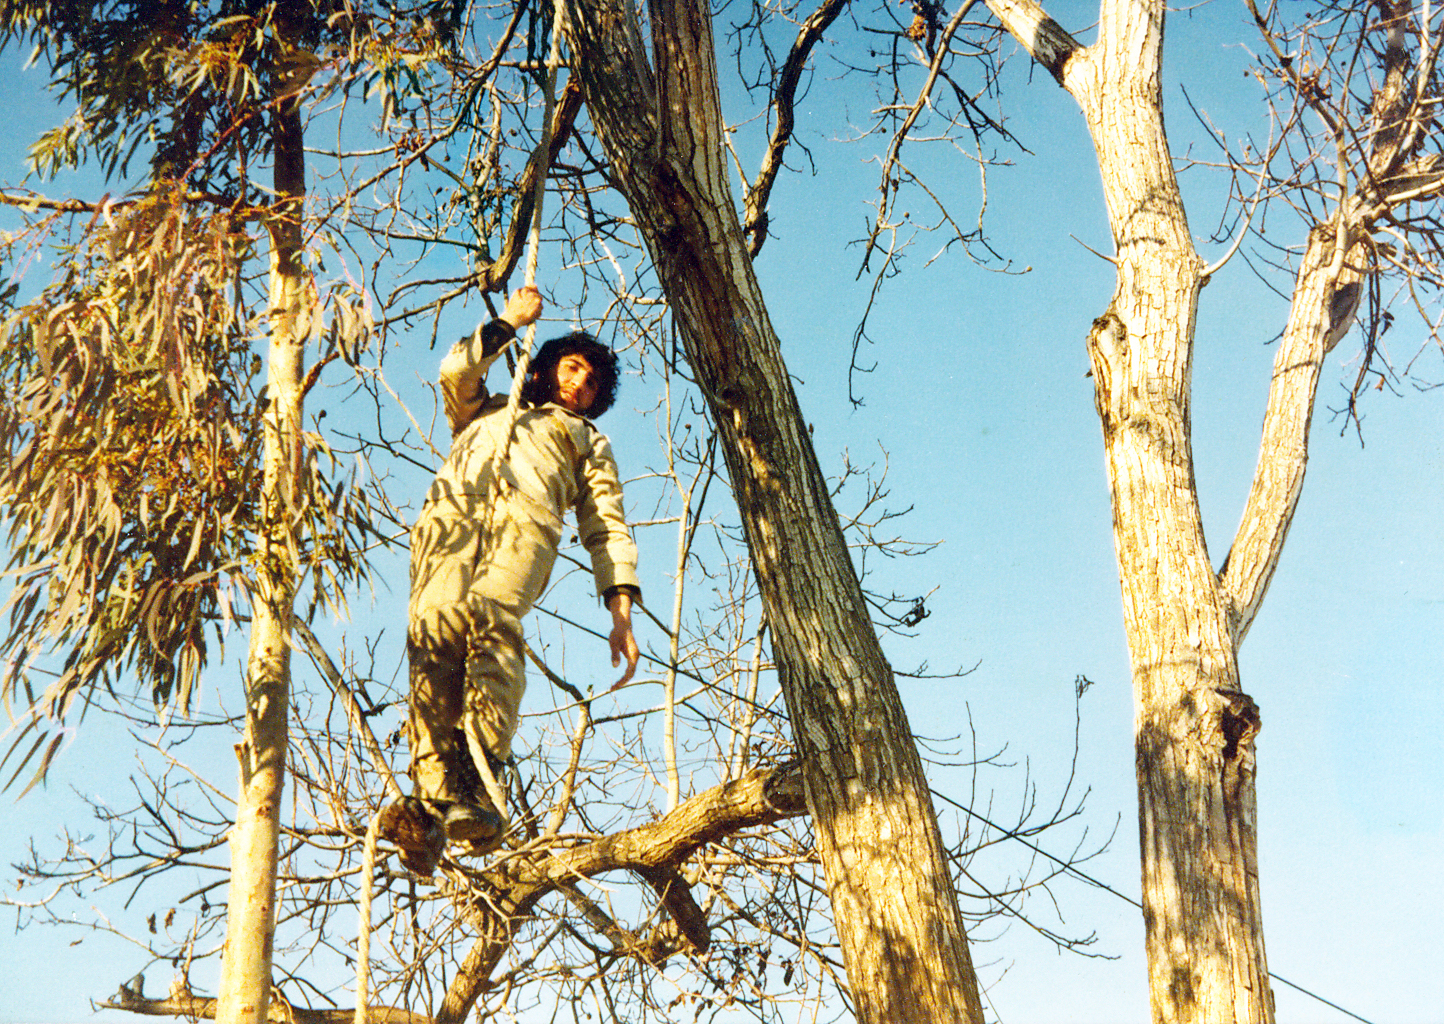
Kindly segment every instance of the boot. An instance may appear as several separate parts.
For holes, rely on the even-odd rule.
[[[471,854],[480,855],[498,848],[507,822],[489,796],[470,752],[464,731],[459,728],[454,732],[453,755],[448,774],[450,789],[461,795],[448,809],[445,820],[447,839],[452,842],[471,844]],[[499,777],[502,764],[487,750],[486,755],[495,777]]]
[[[419,876],[429,877],[434,874],[443,853],[446,837],[441,818],[428,809],[423,801],[415,797],[406,797],[381,809],[378,834],[397,847],[401,864]]]
[[[451,842],[467,842],[475,844],[498,844],[503,831],[503,820],[484,795],[480,795],[475,803],[453,803],[446,811],[444,821],[446,839]]]

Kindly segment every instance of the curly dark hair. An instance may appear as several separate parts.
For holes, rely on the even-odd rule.
[[[595,374],[597,393],[596,400],[581,414],[593,420],[607,411],[614,402],[619,383],[618,356],[588,332],[578,331],[545,342],[529,363],[527,379],[522,390],[522,398],[535,406],[554,400],[555,370],[558,363],[568,355],[577,354],[586,359]]]

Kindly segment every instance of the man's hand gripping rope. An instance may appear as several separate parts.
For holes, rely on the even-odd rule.
[[[524,328],[529,326],[539,318],[542,310],[542,298],[536,286],[526,285],[516,289],[508,298],[499,319],[505,320],[518,333]]]

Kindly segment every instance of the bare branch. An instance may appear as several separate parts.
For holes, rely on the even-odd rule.
[[[755,258],[766,241],[768,227],[767,204],[772,188],[783,165],[783,157],[795,123],[794,107],[798,85],[812,50],[847,4],[847,0],[824,0],[803,24],[775,84],[773,102],[776,122],[756,180],[746,194],[744,234],[748,239],[748,252]]]
[[[130,984],[122,984],[117,994],[99,1006],[104,1009],[117,1009],[143,1015],[213,1020],[217,1017],[218,999],[193,994],[183,981],[177,981],[167,996],[159,999],[145,998],[142,989],[144,978],[138,975]],[[350,1024],[354,1019],[355,1011],[348,1009],[317,1010],[292,1005],[273,992],[267,1009],[266,1020],[275,1024]],[[431,1018],[403,1009],[384,1006],[367,1007],[367,1020],[379,1024],[431,1024]]]
[[[988,7],[1008,31],[1027,51],[1032,59],[1048,71],[1057,82],[1071,93],[1075,88],[1069,84],[1070,66],[1073,58],[1086,53],[1086,49],[1049,16],[1044,8],[1033,0],[988,0]]]
[[[662,819],[564,851],[504,855],[497,864],[474,878],[472,888],[496,894],[492,899],[473,902],[481,937],[468,953],[437,1015],[438,1024],[463,1021],[478,997],[489,987],[490,977],[516,932],[541,897],[573,882],[617,870],[633,870],[647,877],[673,878],[676,866],[705,844],[750,827],[771,823],[806,812],[799,769],[795,762],[771,769],[753,769],[739,779],[716,786],[690,799]],[[696,928],[695,917],[689,912],[683,929]],[[669,905],[685,905],[679,895]]]

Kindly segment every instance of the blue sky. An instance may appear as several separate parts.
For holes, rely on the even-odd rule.
[[[1009,124],[1031,151],[989,174],[989,230],[999,250],[1026,274],[992,274],[953,254],[934,262],[926,237],[873,310],[860,409],[847,402],[850,340],[868,292],[853,276],[875,170],[862,147],[832,145],[846,131],[835,111],[844,100],[821,75],[797,132],[816,157],[816,174],[784,176],[773,195],[771,238],[756,266],[825,471],[836,473],[845,448],[856,462],[888,460],[893,504],[914,506],[902,532],[943,544],[922,563],[880,565],[879,587],[939,586],[916,639],[884,639],[895,667],[978,665],[965,679],[898,681],[916,732],[937,737],[977,731],[982,748],[1006,745],[1010,760],[1027,764],[1045,802],[1063,783],[1072,751],[1075,676],[1095,682],[1081,700],[1079,782],[1087,787],[1090,834],[1118,834],[1087,872],[1123,893],[1137,897],[1131,699],[1099,431],[1083,340],[1112,291],[1111,268],[1083,246],[1107,252],[1110,240],[1090,144],[1072,101],[1045,76],[1012,75]],[[1444,392],[1371,395],[1362,446],[1328,417],[1360,347],[1353,333],[1336,350],[1324,375],[1304,497],[1271,591],[1241,653],[1242,683],[1263,711],[1258,768],[1261,885],[1270,969],[1378,1024],[1437,1022],[1444,998],[1438,876],[1444,872],[1444,689],[1439,684],[1444,652],[1444,542],[1437,524],[1444,496]],[[1235,260],[1202,293],[1193,402],[1195,459],[1208,539],[1216,563],[1227,549],[1250,483],[1273,352],[1286,307]],[[973,952],[995,1016],[1007,1023],[1146,1021],[1148,1014],[1139,913],[1119,897],[1067,882],[1055,890],[1069,928],[1097,932],[1101,960],[1061,954],[1022,927],[981,926]],[[55,931],[0,931],[0,956],[10,968],[0,1020],[89,1020],[88,999],[102,997],[133,970],[122,947]],[[1170,133],[1176,152],[1197,136],[1177,83],[1235,137],[1258,128],[1263,111],[1242,72],[1243,7],[1211,4],[1169,23]],[[0,806],[0,861],[17,860],[26,837],[53,835],[74,811],[68,784],[103,793],[127,772],[123,730],[91,718],[47,790]],[[0,81],[12,118],[0,163],[5,181],[19,180],[24,146],[51,117],[9,54]],[[971,215],[979,196],[972,165],[940,148],[919,154],[958,211]],[[626,416],[627,392],[606,422],[625,472],[648,461],[654,440],[649,424]],[[1219,254],[1203,238],[1219,217],[1217,184],[1196,171],[1183,177],[1192,225],[1206,260]],[[1350,1019],[1277,984],[1278,1021],[1302,1024]],[[1022,773],[991,775],[997,809],[1021,800]],[[643,584],[664,593],[669,561],[643,564]],[[965,797],[968,780],[939,770],[937,788]],[[1069,29],[1092,16],[1073,3],[1054,12]],[[1394,342],[1396,356],[1419,346],[1407,323]],[[405,596],[381,594],[377,612],[395,615]]]

